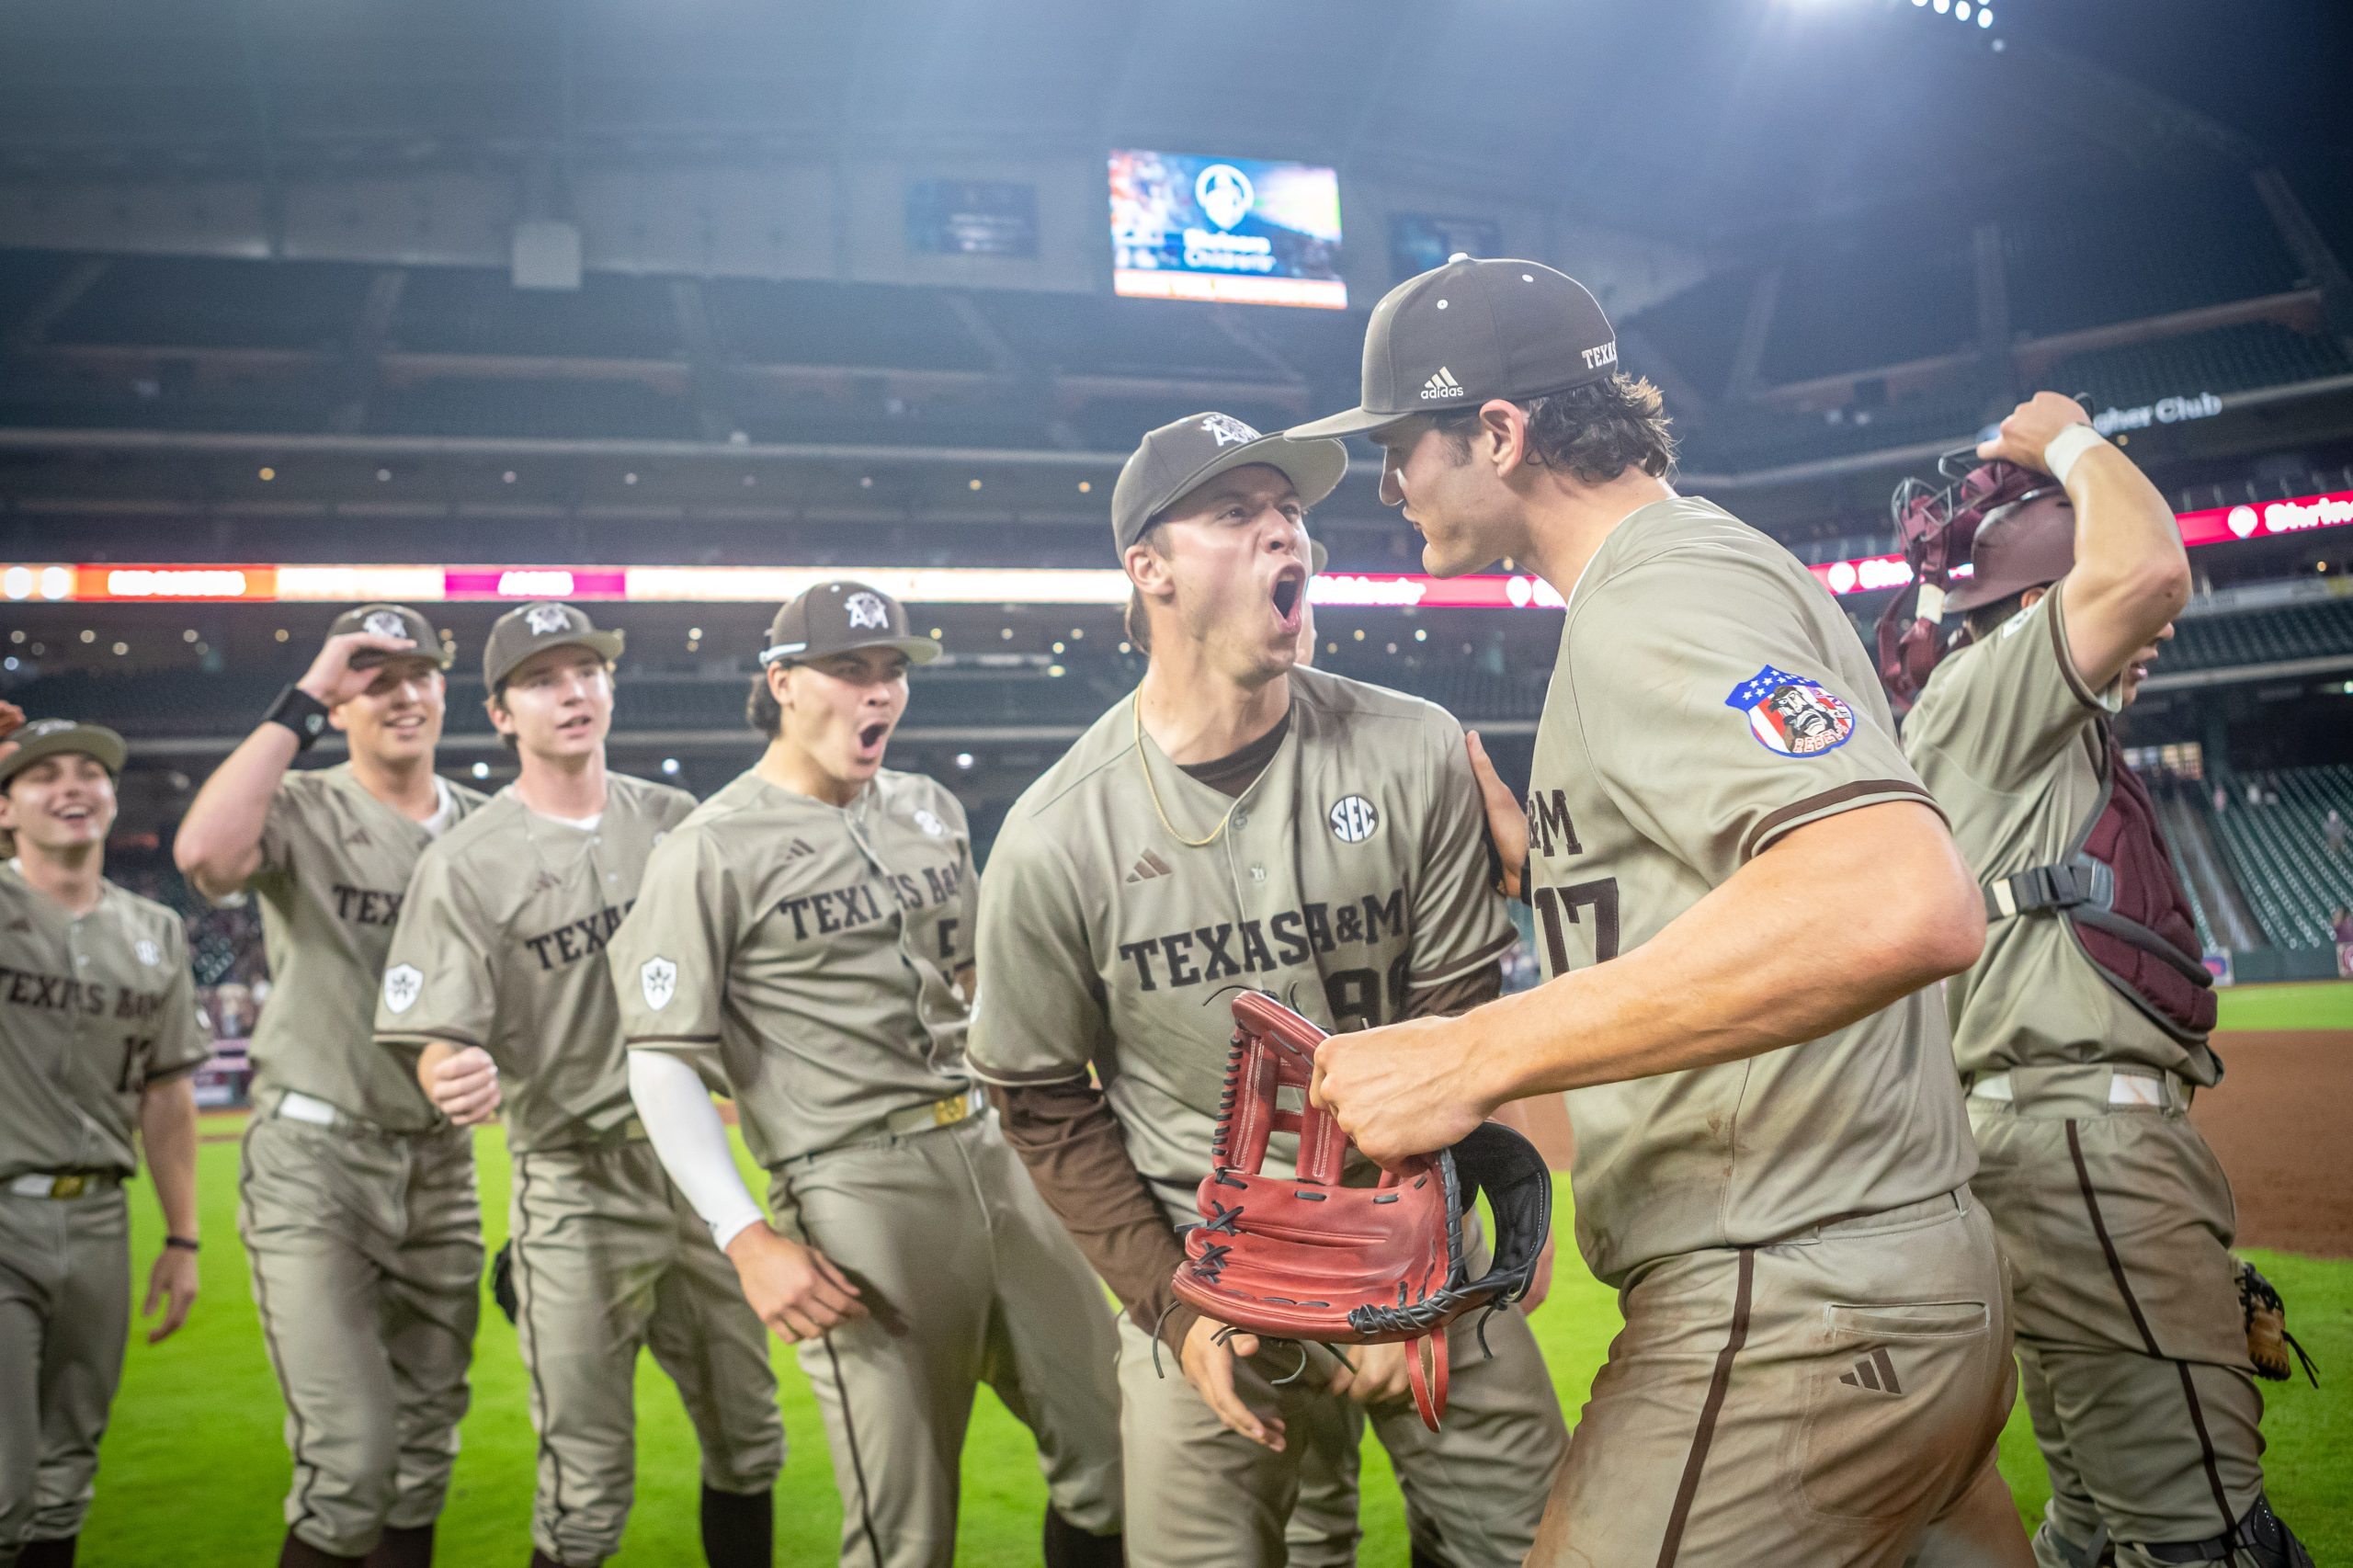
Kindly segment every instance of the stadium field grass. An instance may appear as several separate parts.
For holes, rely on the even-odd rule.
[[[86,1568],[174,1568],[274,1562],[289,1471],[278,1398],[265,1358],[234,1227],[235,1119],[208,1117],[200,1156],[205,1289],[191,1322],[174,1341],[151,1348],[134,1335],[80,1559]],[[2324,1562],[2353,1552],[2353,1263],[2255,1254],[2291,1302],[2291,1325],[2324,1369],[2325,1386],[2268,1385],[2270,1495]],[[520,1568],[528,1557],[534,1447],[514,1332],[486,1299],[461,1454],[441,1528],[439,1561],[454,1568]],[[992,1397],[982,1397],[968,1443],[958,1562],[985,1568],[1034,1564],[1043,1494],[1028,1436]],[[671,1388],[647,1358],[641,1361],[638,1498],[619,1563],[627,1568],[692,1568],[700,1562],[696,1528],[697,1471],[692,1437]],[[833,1562],[839,1517],[822,1428],[809,1388],[784,1346],[777,1349],[790,1453],[777,1499],[778,1562],[796,1565]],[[1576,1410],[1618,1322],[1612,1297],[1567,1255],[1551,1299],[1532,1318],[1568,1411]],[[1402,1504],[1378,1446],[1368,1443],[1364,1477],[1365,1568],[1404,1568]],[[2023,1512],[2039,1514],[2046,1485],[2020,1409],[2005,1439],[2002,1463]],[[498,1133],[479,1140],[485,1218],[494,1246],[506,1222],[506,1164]],[[160,1237],[151,1194],[142,1183],[133,1195],[135,1268],[142,1274]]]
[[[2235,987],[2218,990],[2218,1030],[2266,1030],[2353,1029],[2353,982],[2341,981]]]

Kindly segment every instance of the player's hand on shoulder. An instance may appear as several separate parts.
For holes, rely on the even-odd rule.
[[[818,1337],[830,1329],[869,1315],[858,1289],[823,1252],[781,1235],[765,1222],[748,1225],[729,1241],[726,1250],[736,1269],[744,1293],[756,1314],[781,1338],[790,1342]]]
[[[1476,731],[1466,731],[1464,738],[1471,767],[1482,798],[1490,835],[1503,865],[1500,890],[1506,897],[1524,898],[1527,891],[1518,885],[1529,854],[1529,835],[1525,807],[1500,778]]]
[[[373,668],[353,668],[352,660],[362,653],[399,653],[415,651],[416,645],[413,639],[358,631],[330,636],[297,686],[315,700],[331,707],[358,696],[370,687],[377,674]]]
[[[2046,472],[2044,450],[2067,425],[2090,423],[2087,415],[2075,400],[2058,392],[2038,392],[2002,421],[1994,437],[1979,444],[1976,451],[1982,460],[2004,460],[2038,472]]]
[[[1218,1320],[1203,1317],[1196,1320],[1186,1333],[1179,1357],[1185,1377],[1226,1427],[1270,1450],[1282,1451],[1285,1442],[1285,1426],[1279,1417],[1259,1415],[1243,1398],[1236,1382],[1237,1361],[1256,1355],[1261,1346],[1257,1335],[1234,1330]]]
[[[1465,1080],[1465,1068],[1473,1057],[1455,1018],[1433,1017],[1408,1020],[1375,1028],[1331,1035],[1318,1043],[1310,1095],[1311,1103],[1328,1109],[1362,1153],[1385,1166],[1450,1145],[1467,1136],[1488,1113]]]
[[[176,1332],[186,1321],[199,1293],[199,1280],[197,1255],[185,1247],[166,1246],[161,1250],[152,1268],[141,1315],[153,1318],[161,1303],[165,1310],[163,1320],[148,1330],[145,1340],[151,1345],[160,1343]]]
[[[485,1124],[495,1117],[504,1099],[497,1071],[492,1057],[482,1048],[470,1046],[455,1052],[433,1067],[427,1074],[427,1094],[435,1105],[455,1126],[469,1127]]]

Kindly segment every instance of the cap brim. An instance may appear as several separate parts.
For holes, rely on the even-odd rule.
[[[1380,413],[1359,407],[1287,429],[1279,433],[1279,438],[1302,442],[1324,438],[1342,438],[1367,434],[1404,422],[1423,411],[1417,410],[1402,413]]]
[[[1345,477],[1349,460],[1346,446],[1338,441],[1294,439],[1285,432],[1260,437],[1224,451],[1177,485],[1174,494],[1154,514],[1165,513],[1210,480],[1242,467],[1262,465],[1275,468],[1289,479],[1303,507],[1313,507],[1329,495]]]
[[[763,667],[775,664],[794,665],[873,648],[883,648],[899,652],[915,665],[926,664],[938,657],[943,651],[940,643],[933,638],[911,635],[904,638],[886,638],[851,642],[830,647],[813,649],[801,644],[791,653],[781,653],[772,647],[762,653],[759,660]]]
[[[575,646],[587,648],[611,665],[618,665],[624,650],[626,634],[617,630],[594,630],[531,646],[489,678],[488,685],[494,689],[503,685],[515,672],[538,655],[557,649]]]
[[[4,784],[17,773],[48,756],[63,755],[86,755],[94,759],[111,775],[119,778],[127,759],[127,746],[122,737],[111,729],[97,725],[77,724],[68,730],[49,733],[20,743],[17,750],[0,761],[0,784]]]

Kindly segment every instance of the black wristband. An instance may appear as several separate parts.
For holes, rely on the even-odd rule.
[[[1523,858],[1519,870],[1518,892],[1513,897],[1513,902],[1532,906],[1532,857]]]
[[[264,716],[264,722],[273,722],[285,726],[297,736],[300,750],[309,750],[327,726],[328,708],[296,685],[290,685],[277,699]]]
[[[173,1235],[166,1235],[164,1244],[168,1249],[183,1250],[192,1254],[199,1251],[199,1244],[196,1239]]]

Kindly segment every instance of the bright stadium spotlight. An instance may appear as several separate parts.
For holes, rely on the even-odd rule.
[[[1957,0],[1955,14],[1958,19],[1965,22],[1969,20],[1972,10],[1971,0]]]
[[[668,777],[676,777],[680,771],[681,765],[676,757],[664,757],[660,765],[662,773]]]
[[[490,767],[486,762],[477,761],[472,765],[472,776],[477,779],[486,779],[490,775]]]
[[[1981,6],[1977,16],[1977,25],[1982,28],[1990,28],[1994,22],[1994,17],[1990,8]]]
[[[1950,0],[1931,0],[1933,9],[1939,15],[1947,14],[1949,9]]]

